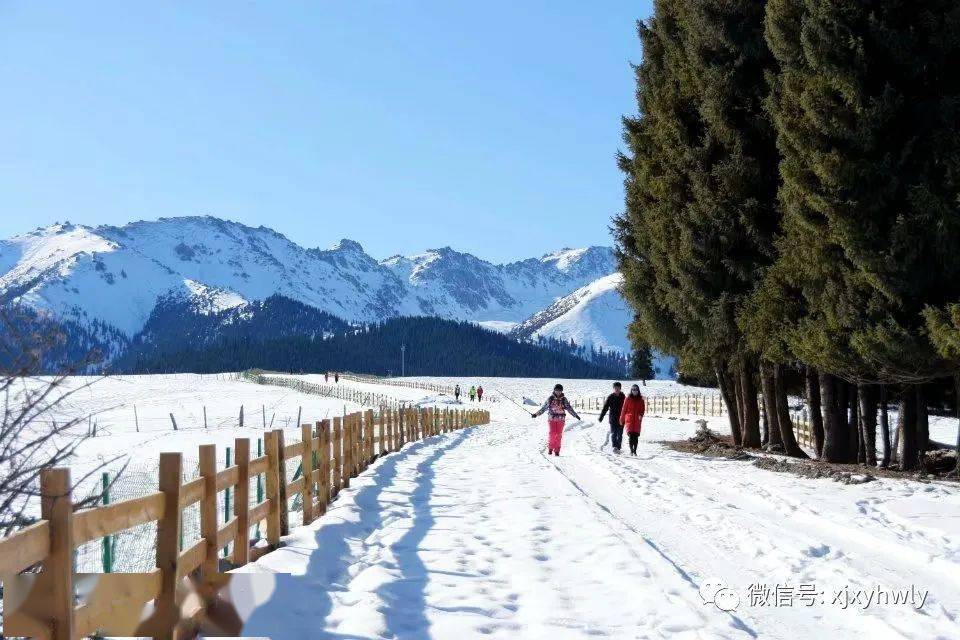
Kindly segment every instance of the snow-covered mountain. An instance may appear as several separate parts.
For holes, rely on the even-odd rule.
[[[579,345],[588,345],[608,351],[612,349],[626,354],[630,350],[626,329],[633,315],[617,289],[623,281],[622,275],[617,272],[604,276],[572,292],[532,315],[515,327],[511,333],[519,338],[553,338],[566,341],[572,340]]]
[[[57,224],[0,242],[0,302],[15,301],[36,310],[81,324],[103,323],[130,337],[141,331],[160,300],[182,299],[198,313],[213,313],[279,294],[352,322],[378,320],[397,315],[429,315],[480,322],[518,322],[575,290],[616,270],[611,248],[564,249],[544,256],[507,264],[494,264],[447,247],[412,256],[397,256],[380,261],[368,255],[356,241],[343,240],[330,249],[307,249],[266,227],[255,228],[211,217],[182,217],[136,222],[118,227]]]
[[[631,350],[627,334],[627,327],[632,319],[632,313],[618,289],[623,282],[622,274],[614,272],[579,288],[532,315],[517,325],[510,331],[511,335],[524,339],[549,338],[572,342],[587,347],[629,354]],[[674,358],[655,353],[653,363],[657,378],[673,378]]]

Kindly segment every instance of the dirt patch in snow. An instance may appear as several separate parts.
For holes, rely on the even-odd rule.
[[[663,445],[674,450],[688,453],[692,453],[714,457],[721,457],[731,459],[749,460],[754,457],[735,446],[731,436],[722,435],[712,431],[702,423],[694,436],[686,440],[678,441],[663,441]]]
[[[856,464],[828,463],[816,460],[792,459],[769,455],[762,451],[748,452],[735,446],[731,436],[719,434],[710,430],[705,423],[700,425],[695,435],[687,440],[660,442],[663,446],[679,452],[738,460],[752,460],[754,466],[774,472],[791,473],[801,477],[820,479],[828,479],[845,484],[860,484],[872,481],[879,477],[922,481],[937,480],[960,481],[956,469],[956,457],[954,451],[936,450],[928,452],[924,459],[923,470],[906,472],[895,468],[882,468]]]

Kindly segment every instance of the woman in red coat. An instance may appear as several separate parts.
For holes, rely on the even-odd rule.
[[[633,384],[629,394],[624,401],[620,417],[620,422],[624,427],[628,434],[631,455],[636,455],[638,442],[641,429],[642,420],[645,410],[645,402],[638,385]]]

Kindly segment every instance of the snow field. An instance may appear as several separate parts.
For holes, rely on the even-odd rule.
[[[695,420],[677,416],[645,419],[637,458],[611,454],[606,426],[587,414],[582,422],[569,419],[561,457],[545,456],[546,427],[501,396],[501,402],[481,404],[493,414],[491,424],[418,442],[373,463],[315,524],[295,529],[284,546],[241,571],[275,573],[273,590],[253,596],[244,634],[289,638],[443,638],[456,637],[551,638],[794,638],[799,637],[960,638],[960,490],[954,483],[885,480],[850,486],[761,470],[746,462],[680,454],[657,443],[691,436]],[[288,442],[299,441],[295,411],[302,406],[302,422],[312,422],[344,411],[344,402],[224,376],[127,376],[103,380],[71,397],[59,416],[96,414],[99,435],[82,446],[74,475],[119,452],[152,475],[160,451],[183,451],[190,461],[199,444],[216,442],[220,461],[236,436],[259,437],[264,406],[275,427],[289,425]],[[543,401],[554,379],[442,378],[430,381],[484,386],[487,393]],[[754,598],[753,587],[813,585],[819,595],[812,605],[779,606]],[[908,588],[926,594],[922,606],[835,601],[835,596]],[[152,539],[146,530],[134,532],[139,546],[118,549],[118,570],[145,570],[136,564],[151,561]],[[447,405],[452,399],[415,389],[340,381],[411,402]],[[724,583],[736,598],[737,606],[726,612],[700,597],[707,584]],[[570,398],[606,394],[610,381],[562,380]],[[644,390],[647,395],[702,392],[665,381],[651,381]],[[96,571],[99,557],[93,547],[78,560],[78,568]],[[135,496],[155,489],[155,476],[149,475]],[[248,427],[241,431],[235,421],[242,402]],[[711,429],[727,431],[726,418],[713,418]],[[134,431],[132,404],[137,406],[142,432]],[[166,429],[172,410],[182,430]],[[209,430],[202,429],[202,406],[207,406]]]
[[[45,419],[83,419],[76,431],[83,433],[95,422],[97,436],[82,442],[70,467],[80,496],[100,493],[102,470],[113,480],[118,472],[123,472],[110,489],[110,501],[115,502],[148,494],[157,490],[160,452],[182,452],[184,481],[198,476],[198,447],[204,444],[216,444],[219,469],[226,466],[227,447],[233,448],[237,437],[251,438],[251,454],[256,456],[258,442],[266,428],[282,428],[288,444],[300,440],[301,434],[297,419],[300,408],[300,423],[311,423],[347,412],[360,410],[359,404],[297,392],[281,387],[256,385],[231,374],[204,375],[180,374],[68,378],[56,394],[65,397]],[[149,523],[113,536],[115,571],[145,571],[153,566],[155,526]],[[100,571],[102,564],[102,545],[99,539],[78,548],[77,565],[81,571]],[[186,546],[199,538],[199,510],[196,504],[183,512],[183,538]],[[221,498],[217,504],[219,521],[223,521],[225,504]],[[255,503],[256,483],[251,481],[250,500]],[[239,427],[240,405],[244,406],[244,428]],[[290,512],[291,523],[299,523],[300,512]],[[27,379],[25,385],[40,385],[44,379]],[[297,467],[288,465],[288,480],[292,480]],[[169,414],[173,413],[179,428],[174,432]],[[206,410],[208,427],[204,429],[204,406]]]
[[[560,458],[544,455],[546,427],[507,402],[488,405],[493,423],[417,443],[378,462],[347,489],[323,518],[287,538],[288,545],[242,571],[279,573],[273,593],[255,599],[244,634],[290,637],[443,638],[454,637],[611,638],[794,638],[799,637],[952,638],[960,636],[960,493],[954,484],[885,480],[850,486],[759,470],[747,462],[688,455],[665,449],[655,441],[688,437],[695,429],[693,420],[647,418],[637,458],[611,454],[605,427],[589,416],[583,423],[570,419]],[[851,602],[840,595],[906,588],[925,594],[922,606]],[[514,397],[550,390],[553,380],[478,379],[469,381]],[[785,591],[811,585],[817,594],[811,604],[778,605],[755,595],[778,585]],[[700,588],[720,581],[736,596],[737,606],[728,612],[702,600]],[[606,382],[569,381],[564,384],[571,397],[580,388],[597,394]],[[725,418],[715,418],[710,427],[723,430]]]

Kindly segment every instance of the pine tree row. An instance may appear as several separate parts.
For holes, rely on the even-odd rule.
[[[656,0],[654,16],[638,27],[644,55],[636,71],[638,116],[624,119],[625,153],[618,159],[625,176],[625,212],[615,220],[619,262],[635,317],[630,333],[635,349],[654,347],[677,355],[684,374],[714,377],[729,408],[735,442],[748,447],[768,446],[803,457],[794,437],[786,398],[793,390],[807,394],[818,456],[830,462],[875,462],[877,419],[885,419],[888,398],[899,402],[895,453],[884,429],[883,465],[895,454],[904,469],[916,469],[928,444],[926,392],[960,370],[960,104],[960,5],[954,0],[732,0]],[[765,416],[762,425],[757,396],[764,397]]]

